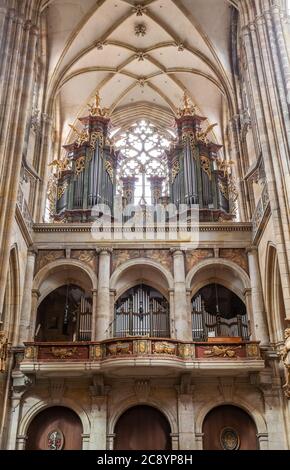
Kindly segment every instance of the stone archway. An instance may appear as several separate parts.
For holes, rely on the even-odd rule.
[[[232,405],[222,405],[212,409],[206,416],[203,422],[202,430],[203,434],[203,450],[258,450],[257,437],[257,431],[256,426],[250,415],[240,408]]]
[[[61,406],[53,406],[55,407],[50,407],[38,413],[31,422],[28,428],[27,435],[26,450],[81,450],[82,446],[82,437],[83,427],[80,418],[74,411],[69,408]]]
[[[115,427],[115,450],[171,450],[171,439],[170,434],[171,432],[170,425],[166,417],[156,408],[146,405],[139,405],[127,409],[119,418]]]

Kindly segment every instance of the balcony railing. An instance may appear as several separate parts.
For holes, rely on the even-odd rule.
[[[41,342],[27,343],[25,345],[24,357],[22,361],[23,364],[32,363],[72,362],[75,363],[98,363],[114,358],[122,358],[135,359],[139,357],[146,357],[158,359],[163,357],[179,360],[202,361],[207,360],[212,361],[221,360],[225,361],[230,360],[261,360],[259,342],[239,341],[232,341],[225,338],[219,340],[216,338],[214,342],[183,342],[169,339],[145,338],[124,338],[107,340],[100,342],[75,342],[65,343],[55,342],[45,343]]]

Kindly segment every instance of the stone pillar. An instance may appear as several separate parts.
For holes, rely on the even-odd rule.
[[[1,174],[0,191],[1,195],[0,202],[0,264],[1,268],[0,275],[0,313],[3,308],[5,289],[9,264],[9,259],[19,184],[23,150],[25,143],[26,125],[30,115],[32,103],[32,88],[35,66],[37,38],[39,34],[38,27],[40,3],[33,0],[25,0],[14,2],[15,8],[7,8],[7,3],[0,0],[0,6],[4,6],[0,13],[0,23],[4,29],[3,40],[1,44],[0,99],[1,106],[0,111],[0,168]]]
[[[104,381],[103,376],[99,375],[94,377],[93,384],[90,388],[91,394],[91,415],[90,413],[91,429],[89,447],[90,450],[106,450],[107,442],[107,395],[109,388],[104,385]]]
[[[104,340],[107,336],[110,325],[110,264],[112,249],[100,249],[99,253],[98,286],[97,307],[96,330],[95,339],[98,341]]]
[[[32,383],[32,381],[18,370],[12,372],[13,384],[12,389],[11,404],[9,424],[8,438],[7,443],[7,450],[15,450],[17,447],[17,434],[19,423],[20,414],[22,403],[22,397]]]
[[[114,326],[115,310],[115,306],[116,290],[114,289],[110,289],[110,317],[109,330],[107,336],[108,339],[114,335]]]
[[[185,277],[185,272],[184,255],[182,250],[178,249],[172,249],[171,251],[173,256],[174,274],[174,303],[175,325],[177,339],[183,341],[192,341],[191,330],[189,323],[186,294]]]
[[[93,289],[92,292],[92,328],[91,337],[91,341],[95,341],[96,336],[96,332],[97,314],[97,295],[98,291],[95,289]]]
[[[262,433],[258,433],[257,436],[259,446],[259,450],[268,450],[269,446],[268,445],[268,434]]]
[[[193,387],[191,384],[191,378],[190,374],[186,374],[181,377],[181,382],[179,386],[177,391],[178,395],[178,416],[179,438],[179,450],[195,450],[196,446],[194,428],[195,419],[193,399]]]
[[[37,315],[38,303],[40,295],[40,293],[38,289],[32,289],[31,296],[32,297],[31,304],[31,312],[30,321],[29,336],[28,340],[30,341],[34,341],[35,337],[35,331],[37,326],[36,323]]]
[[[37,182],[37,185],[35,195],[35,199],[37,203],[34,208],[33,217],[37,222],[42,222],[45,210],[46,201],[47,197],[48,173],[48,164],[50,160],[52,137],[52,117],[44,113],[42,116],[41,144],[40,153],[40,160],[38,163],[38,172],[41,176],[41,180]]]
[[[29,340],[30,328],[30,322],[32,306],[32,294],[31,296],[33,281],[34,274],[36,255],[36,251],[30,249],[28,252],[27,259],[24,286],[22,302],[21,311],[20,325],[19,332],[19,344]]]
[[[261,341],[261,345],[265,345],[269,344],[269,337],[265,311],[263,295],[261,279],[257,247],[252,246],[247,251],[248,255],[249,267],[249,271],[251,283],[252,310],[253,316],[254,333],[256,341]]]
[[[116,435],[114,434],[108,434],[107,437],[107,449],[111,451],[114,450],[114,440]]]
[[[169,289],[169,300],[170,318],[170,332],[171,338],[177,339],[177,335],[175,323],[175,314],[174,295],[174,289]]]
[[[86,434],[83,434],[81,435],[82,439],[82,450],[90,450],[90,435]]]
[[[248,98],[252,102],[251,111],[251,120],[256,126],[257,131],[256,140],[262,154],[269,195],[269,201],[273,223],[275,242],[277,249],[286,317],[290,319],[290,244],[288,215],[290,198],[289,183],[289,169],[288,158],[290,139],[289,109],[287,109],[285,84],[288,79],[289,59],[285,51],[285,38],[281,33],[281,24],[278,12],[281,6],[276,3],[270,6],[268,2],[258,2],[258,0],[252,0],[252,7],[244,9],[241,4],[240,15],[242,39],[241,49],[244,53],[244,77],[251,94]],[[255,6],[260,13],[256,13]]]

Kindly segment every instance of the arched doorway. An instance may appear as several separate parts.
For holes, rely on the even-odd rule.
[[[80,450],[82,447],[82,432],[83,432],[81,420],[76,413],[68,408],[58,406],[60,407],[51,407],[39,413],[32,421],[28,429],[27,436],[26,450]]]
[[[171,450],[171,440],[170,435],[171,431],[169,422],[161,412],[151,406],[140,405],[129,409],[119,418],[115,427],[115,450]]]
[[[257,439],[257,432],[255,424],[250,416],[244,411],[238,407],[230,405],[222,405],[224,406],[219,406],[210,411],[205,418],[203,425],[203,446],[204,450],[258,450]]]
[[[53,291],[43,300],[38,308],[35,336],[35,340],[44,342],[55,341],[90,341],[91,337],[92,302],[90,296],[84,292],[85,291],[74,284],[61,286]]]

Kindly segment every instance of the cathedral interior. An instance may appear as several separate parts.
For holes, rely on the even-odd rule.
[[[0,0],[0,367],[0,449],[17,450],[290,450],[290,4],[289,0]]]

